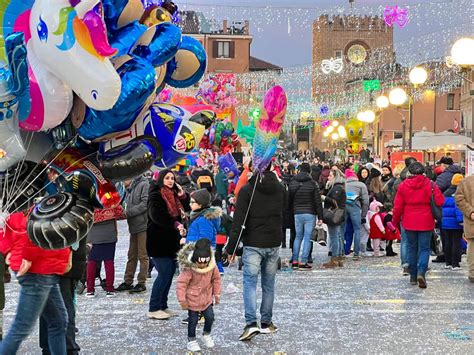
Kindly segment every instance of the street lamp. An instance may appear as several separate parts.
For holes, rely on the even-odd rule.
[[[377,96],[376,102],[376,106],[380,109],[384,109],[388,107],[390,103],[389,99],[386,96],[382,95],[378,97]]]
[[[393,105],[398,106],[402,106],[407,101],[408,97],[406,91],[401,88],[395,88],[390,91],[389,96],[389,102]]]
[[[409,79],[412,84],[416,86],[421,85],[425,83],[428,77],[428,73],[427,72],[424,68],[420,67],[415,67],[410,71],[409,75]]]
[[[461,38],[455,42],[451,50],[451,57],[453,62],[458,66],[472,68],[474,65],[474,38]]]

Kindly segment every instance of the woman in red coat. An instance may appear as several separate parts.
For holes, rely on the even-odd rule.
[[[0,251],[6,258],[6,262],[16,274],[21,288],[16,315],[7,335],[0,344],[0,354],[16,354],[22,342],[31,332],[41,314],[48,326],[48,341],[51,354],[66,354],[66,338],[67,314],[58,284],[59,276],[67,272],[70,267],[70,249],[52,250],[44,250],[31,243],[27,235],[26,227],[27,217],[21,212],[12,213],[6,220],[3,235],[0,239]]]
[[[432,233],[435,226],[435,220],[432,213],[431,204],[431,197],[434,192],[434,201],[437,206],[442,206],[444,203],[444,197],[439,188],[424,175],[425,169],[423,165],[418,162],[414,162],[409,166],[408,171],[411,176],[401,183],[399,187],[394,201],[393,222],[394,226],[399,226],[401,221],[402,226],[406,232],[408,243],[408,254],[410,273],[410,283],[414,285],[418,284],[420,288],[426,288],[426,281],[425,276],[428,266]]]

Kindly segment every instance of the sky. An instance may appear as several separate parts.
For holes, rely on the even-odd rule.
[[[226,17],[230,20],[250,20],[250,31],[254,37],[251,49],[251,55],[284,67],[311,64],[312,21],[322,13],[337,14],[350,14],[349,0],[225,0],[175,0],[181,8],[203,11],[206,16],[220,20]],[[474,6],[471,0],[354,0],[352,14],[382,14],[384,6],[398,5],[402,7],[408,7],[412,18],[410,23],[403,29],[395,28],[395,46],[399,48],[401,60],[412,61],[447,55],[450,44],[461,35],[474,35]]]

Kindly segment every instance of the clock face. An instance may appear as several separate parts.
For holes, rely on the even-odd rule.
[[[367,56],[367,51],[364,46],[363,46],[359,44],[354,44],[348,49],[347,54],[348,59],[352,62],[352,63],[357,65],[362,63],[366,60]]]

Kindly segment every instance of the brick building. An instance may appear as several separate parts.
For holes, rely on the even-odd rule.
[[[215,73],[247,73],[250,69],[250,48],[253,38],[249,31],[249,21],[239,22],[230,22],[225,19],[219,27],[214,29],[211,24],[201,13],[193,11],[186,11],[181,13],[182,21],[180,24],[183,34],[193,37],[202,43],[206,50],[208,57],[208,62],[207,71]]]

